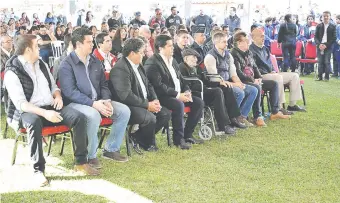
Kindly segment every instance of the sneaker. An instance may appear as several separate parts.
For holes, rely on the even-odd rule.
[[[273,114],[270,116],[270,120],[287,119],[290,119],[292,117],[289,115],[283,115],[282,112],[279,111],[277,114]]]
[[[245,126],[247,127],[251,127],[255,126],[246,119],[247,118],[239,117],[239,120],[242,124],[243,122]]]
[[[286,110],[287,109],[282,108],[278,111],[282,112],[283,115],[293,115],[294,113],[294,112]]]
[[[34,179],[33,181],[36,186],[40,187],[44,187],[49,185],[49,182],[42,171],[35,171],[34,174]]]
[[[267,127],[266,123],[265,123],[263,118],[262,117],[258,117],[260,118],[255,119],[255,125],[259,127]]]
[[[124,156],[121,155],[119,151],[113,152],[104,151],[103,154],[103,158],[108,159],[109,159],[119,162],[127,162],[128,160],[128,158]]]
[[[179,143],[174,143],[175,146],[181,148],[183,150],[188,150],[192,147],[191,146],[188,142],[187,144],[184,139],[181,139]]]
[[[83,164],[81,165],[76,165],[74,166],[74,170],[77,172],[81,172],[85,174],[86,175],[91,176],[95,176],[100,175],[100,172],[89,164]]]
[[[102,167],[98,159],[99,158],[93,158],[95,159],[90,159],[88,160],[88,164],[93,168],[97,169],[101,169]]]

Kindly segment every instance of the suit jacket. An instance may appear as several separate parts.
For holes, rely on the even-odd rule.
[[[331,48],[331,47],[336,40],[336,27],[334,24],[330,23],[327,29],[327,42],[325,43],[321,43],[322,41],[323,36],[325,31],[324,23],[319,23],[316,28],[315,35],[314,39],[317,46],[318,48],[320,44],[324,44],[326,45],[327,49]]]
[[[147,94],[147,99],[144,99],[143,93],[138,79],[133,69],[133,68],[129,62],[126,57],[123,57],[117,61],[113,68],[110,72],[110,89],[113,96],[113,99],[129,106],[132,106],[144,108],[148,109],[148,102],[157,99],[157,97],[153,87],[146,76],[144,69],[141,64],[138,68],[138,70],[146,88]]]
[[[145,67],[146,73],[149,80],[153,86],[158,97],[159,98],[172,97],[176,97],[178,93],[175,89],[175,85],[170,73],[165,63],[160,55],[156,53],[145,62]],[[183,78],[182,74],[180,73],[178,65],[175,59],[173,59],[172,63],[173,67],[175,70],[177,77],[180,81],[181,87],[181,92],[184,92],[190,89]]]
[[[80,60],[74,51],[73,51],[63,60],[60,66],[58,76],[60,82],[60,86],[64,101],[65,105],[73,102],[76,103],[91,106],[93,105],[92,94],[91,86],[87,76],[85,67],[84,63]],[[111,99],[111,95],[110,91],[108,87],[108,83],[105,78],[105,74],[100,61],[95,57],[91,53],[88,66],[89,76],[91,82],[97,94],[97,100],[106,100]]]
[[[183,51],[176,43],[174,46],[174,51],[173,56],[177,62],[179,64],[183,62],[184,60],[183,61],[182,51]]]

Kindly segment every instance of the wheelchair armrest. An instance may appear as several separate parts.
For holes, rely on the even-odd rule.
[[[204,86],[203,81],[196,77],[184,77],[183,75],[183,79],[189,81],[198,81],[200,83],[202,91],[201,92],[201,98],[203,101],[203,92]]]

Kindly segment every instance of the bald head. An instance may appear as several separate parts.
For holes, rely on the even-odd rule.
[[[251,34],[252,35],[252,39],[255,45],[256,45],[260,47],[264,46],[265,35],[262,29],[258,28],[257,28],[253,30]]]

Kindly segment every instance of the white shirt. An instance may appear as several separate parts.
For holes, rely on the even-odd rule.
[[[136,75],[141,88],[143,93],[144,99],[147,99],[147,92],[146,87],[144,83],[138,70],[139,66],[139,64],[137,64],[137,65],[132,62],[132,61],[127,58],[126,59],[128,60],[132,67],[134,72]]]
[[[110,72],[111,68],[112,70],[111,62],[113,59],[113,57],[111,57],[110,53],[106,54],[102,51],[99,49],[98,50],[99,52],[104,59],[104,65],[105,71]]]
[[[16,108],[16,109],[21,110],[21,104],[25,102],[29,102],[38,107],[53,105],[54,101],[53,95],[55,91],[60,91],[55,82],[54,79],[49,70],[48,71],[51,83],[51,91],[48,82],[40,68],[44,68],[39,66],[39,61],[35,62],[34,64],[30,64],[26,61],[22,55],[17,57],[22,64],[24,69],[31,78],[33,82],[34,88],[32,96],[30,100],[31,101],[27,101],[23,90],[22,85],[18,77],[15,73],[11,71],[7,71],[4,80],[4,84],[12,101]],[[48,68],[47,64],[44,65]]]
[[[181,92],[181,88],[180,81],[177,77],[177,75],[173,66],[172,65],[173,57],[172,57],[168,60],[164,55],[160,54],[160,55],[165,63],[170,73],[172,78],[175,85],[175,91],[179,92],[178,93],[176,97],[177,98],[179,98],[179,96]]]
[[[327,43],[327,29],[329,25],[329,23],[327,24],[324,23],[324,35],[323,35],[321,43]]]

